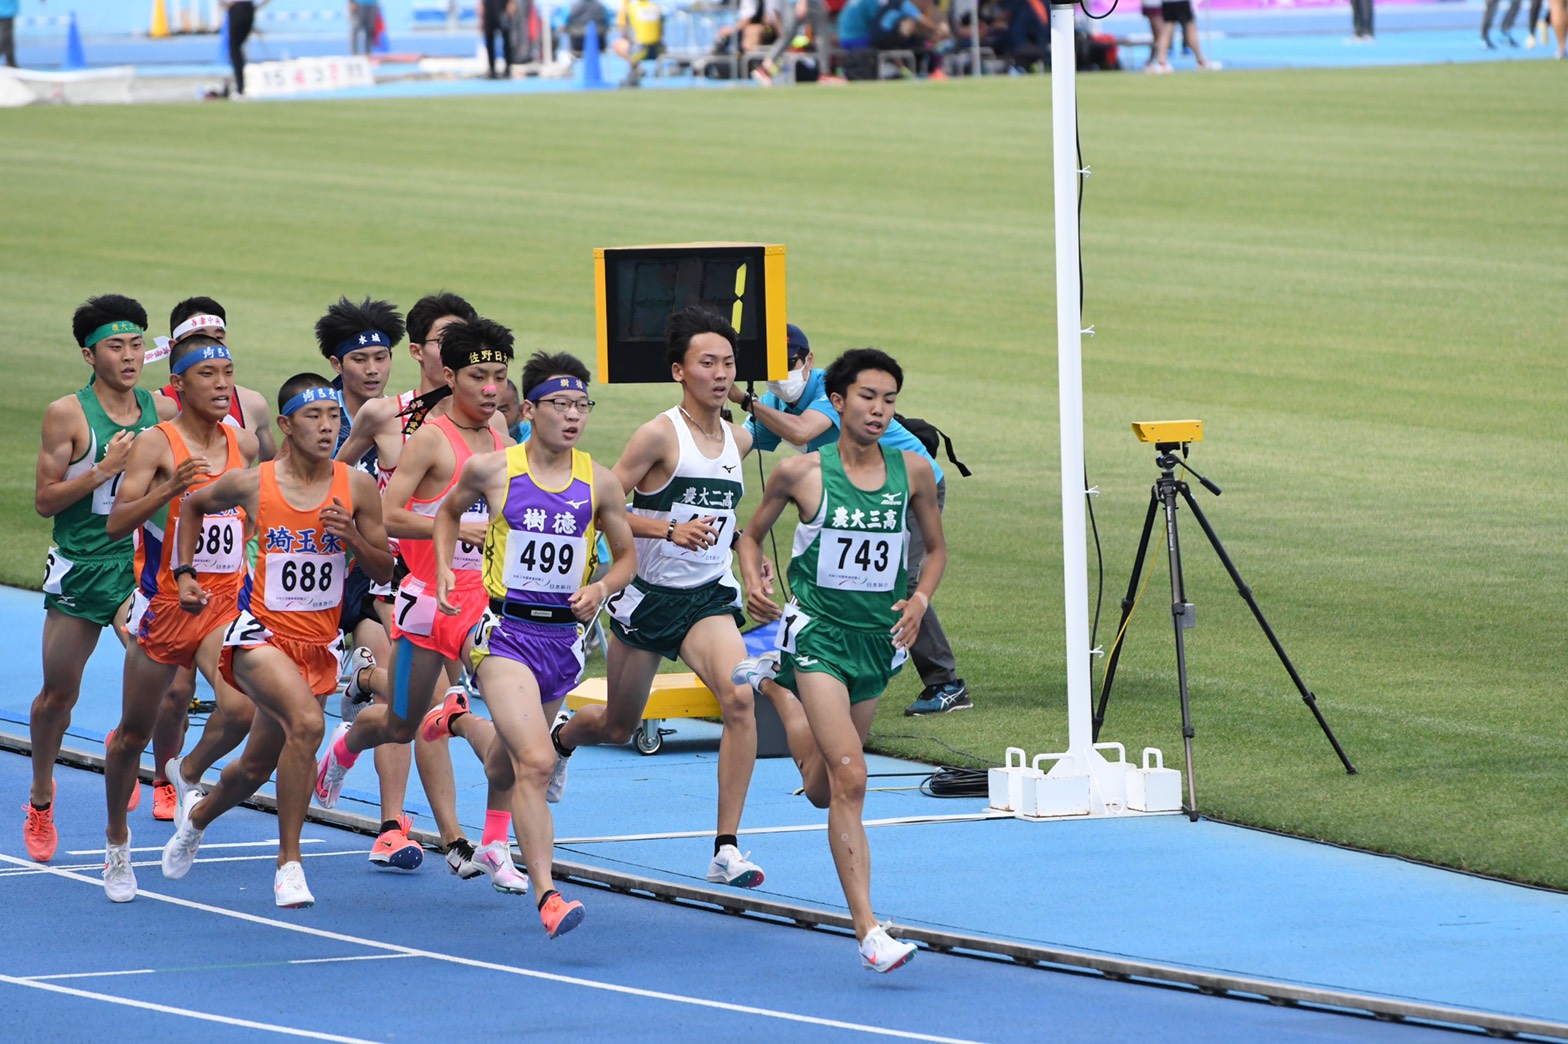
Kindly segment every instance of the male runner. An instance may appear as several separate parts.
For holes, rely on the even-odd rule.
[[[875,348],[848,351],[828,368],[825,387],[840,418],[838,443],[780,462],[767,485],[762,500],[737,544],[750,615],[759,620],[781,619],[778,685],[797,694],[807,729],[787,693],[764,686],[780,711],[810,801],[827,809],[830,848],[859,939],[863,967],[884,973],[912,959],[914,944],[893,940],[875,919],[870,900],[870,857],[863,820],[866,774],[863,746],[884,687],[903,665],[945,567],[946,555],[933,473],[924,456],[878,444],[893,414],[903,375],[893,358]],[[763,574],[761,540],[789,503],[800,511],[789,575],[792,602],[782,610],[772,601],[773,582]],[[906,598],[906,544],[911,514],[927,540],[925,566],[918,587]],[[759,664],[751,660],[736,669],[737,678],[756,679]]]
[[[152,394],[135,387],[143,366],[146,312],[138,302],[114,293],[89,299],[73,314],[73,334],[93,375],[80,391],[53,401],[45,410],[35,478],[35,508],[41,517],[53,519],[52,545],[46,558],[44,575],[43,684],[31,707],[30,727],[33,776],[23,835],[30,858],[46,863],[56,851],[58,837],[53,818],[53,766],[79,695],[82,673],[104,627],[113,627],[134,586],[131,537],[110,538],[105,525],[121,483],[135,435],[158,422]]]
[[[353,462],[373,450],[381,486],[384,491],[400,461],[403,446],[425,422],[447,412],[449,391],[441,355],[441,334],[451,323],[478,319],[476,309],[460,295],[444,291],[421,298],[408,312],[409,353],[419,367],[418,387],[400,395],[367,402],[355,418],[355,429],[337,452],[338,459]],[[446,742],[440,737],[433,742],[416,739],[413,750],[428,801],[437,824],[449,870],[466,880],[477,876],[483,871],[473,860],[474,847],[464,835],[456,814],[456,787]],[[376,747],[375,762],[380,780],[384,822],[399,822],[409,769],[409,751],[405,745],[383,744]],[[438,678],[430,699],[435,702],[447,686],[462,683],[461,671],[453,671],[444,682]],[[491,423],[504,433],[505,419],[498,416]],[[391,540],[392,553],[397,554],[398,541]],[[328,315],[348,304],[344,299]],[[356,664],[365,659],[356,648]],[[390,599],[390,588],[383,593]]]
[[[224,476],[190,496],[185,509],[196,523],[238,509],[254,521],[261,538],[256,566],[240,592],[236,616],[223,637],[223,674],[253,697],[258,709],[243,755],[225,767],[215,788],[205,796],[183,790],[176,814],[176,831],[162,852],[164,877],[179,879],[190,870],[206,828],[221,814],[249,797],[276,769],[279,845],[273,893],[277,907],[300,908],[314,905],[301,864],[300,835],[309,804],[316,751],[324,731],[322,702],[338,689],[337,635],[348,557],[352,555],[373,579],[388,580],[392,571],[374,479],[332,459],[342,408],[327,379],[307,373],[293,376],[279,391],[279,423],[288,451],[278,460]],[[178,549],[180,565],[180,607],[195,615],[208,611],[213,577],[202,569],[193,530],[182,530]]]
[[[741,459],[751,447],[751,437],[719,414],[734,379],[736,332],[723,317],[694,306],[677,313],[669,320],[667,342],[672,378],[682,386],[681,403],[638,428],[613,470],[632,498],[628,519],[637,549],[637,575],[629,589],[609,602],[612,632],[607,651],[607,697],[605,707],[588,707],[556,723],[551,736],[559,756],[551,790],[557,800],[565,782],[568,759],[576,746],[625,743],[639,724],[661,659],[680,657],[718,698],[723,720],[718,767],[717,830],[707,880],[750,889],[762,883],[764,872],[738,850],[738,828],[756,757],[755,710],[751,688],[731,682],[731,670],[747,653],[739,632],[741,595],[730,566],[737,508],[743,494]]]
[[[400,558],[408,569],[398,586],[391,630],[393,649],[387,670],[393,681],[392,705],[370,708],[333,732],[318,781],[317,798],[327,808],[336,803],[343,774],[329,776],[332,759],[346,770],[366,747],[408,742],[429,705],[428,695],[471,649],[470,634],[488,605],[479,565],[490,509],[481,501],[464,514],[462,539],[455,562],[458,577],[453,597],[460,610],[455,616],[438,613],[435,596],[435,557],[431,544],[432,518],[453,486],[464,463],[476,453],[500,451],[506,443],[491,425],[512,355],[513,337],[506,328],[483,318],[448,324],[442,334],[441,352],[451,393],[440,416],[428,420],[407,440],[383,497],[388,532],[398,540]],[[507,858],[482,843],[474,861],[490,874],[498,890],[517,891],[521,881]],[[464,733],[483,762],[494,732],[484,719],[471,717]],[[448,724],[453,713],[467,713],[467,698],[463,685],[449,688],[442,704]],[[492,789],[492,807],[505,811],[510,801],[509,791]],[[425,741],[447,739],[451,729],[431,727]],[[425,696],[416,708],[413,693]]]
[[[205,335],[191,335],[173,347],[169,356],[172,384],[184,403],[179,416],[145,431],[133,444],[122,485],[106,526],[110,536],[123,536],[141,527],[134,561],[138,586],[127,627],[136,639],[127,647],[123,676],[122,717],[105,749],[108,860],[104,874],[106,896],[115,902],[129,902],[136,889],[126,817],[127,800],[136,784],[137,765],[149,741],[157,714],[177,669],[201,662],[214,685],[218,707],[188,758],[197,781],[184,778],[179,758],[168,763],[170,781],[187,790],[199,786],[200,773],[244,739],[254,709],[249,699],[223,682],[214,670],[224,629],[234,617],[236,600],[245,572],[246,517],[234,510],[190,526],[195,566],[209,574],[210,603],[196,618],[178,611],[179,595],[171,557],[186,494],[208,484],[226,471],[244,468],[257,449],[253,433],[223,423],[233,396],[233,364],[227,347]]]
[[[566,901],[554,887],[551,871],[554,831],[545,793],[556,761],[548,726],[566,693],[579,682],[585,658],[585,625],[595,619],[606,598],[624,588],[635,572],[635,553],[624,510],[624,493],[613,473],[576,448],[594,403],[588,396],[588,369],[571,355],[535,353],[523,370],[524,417],[534,425],[528,442],[471,458],[436,514],[433,536],[439,609],[450,616],[462,612],[454,564],[464,513],[482,498],[491,512],[483,553],[485,585],[492,601],[473,653],[478,683],[494,723],[498,742],[491,743],[485,769],[493,789],[515,781],[513,804],[517,836],[545,930],[553,939],[577,926],[585,915],[580,901]],[[602,580],[589,582],[595,566],[596,529],[606,534],[615,560]],[[494,811],[487,813],[487,834],[506,827]]]

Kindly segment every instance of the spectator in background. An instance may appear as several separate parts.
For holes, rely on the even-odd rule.
[[[840,13],[839,33],[841,46],[846,50],[907,50],[915,53],[917,72],[929,72],[933,78],[946,78],[941,69],[941,58],[933,48],[950,36],[946,21],[936,14],[928,0],[849,0]]]
[[[486,78],[498,79],[495,67],[495,38],[500,37],[505,72],[498,78],[510,79],[513,60],[513,51],[511,23],[517,12],[517,0],[482,0],[481,17],[481,32],[487,57]]]
[[[520,420],[520,399],[517,386],[512,380],[508,379],[498,401],[497,409],[506,419],[508,434],[515,443],[521,443],[526,439],[530,425]]]
[[[614,52],[630,64],[625,80],[620,84],[624,87],[639,86],[641,62],[657,59],[663,52],[662,36],[663,22],[663,10],[651,0],[624,0],[617,19],[617,27],[621,32],[612,44]]]
[[[1363,43],[1370,42],[1374,39],[1374,0],[1351,0],[1353,19],[1353,29],[1354,35],[1351,42]]]
[[[1522,0],[1511,0],[1501,23],[1501,35],[1504,42],[1511,47],[1517,47],[1519,43],[1512,37],[1512,29],[1520,10]],[[1491,35],[1491,29],[1500,0],[1486,0],[1484,7],[1480,31],[1484,46],[1490,50],[1495,48]]]
[[[780,59],[792,44],[802,21],[809,21],[812,41],[817,55],[817,73],[819,78],[831,75],[830,22],[824,0],[797,0],[785,7],[785,17],[777,39],[769,50],[762,64],[752,71],[751,76],[764,86],[770,86],[780,67]]]
[[[1563,60],[1568,54],[1568,0],[1550,0],[1551,20],[1557,44],[1556,59]]]
[[[233,72],[235,93],[242,96],[245,92],[244,71],[246,60],[244,45],[253,28],[256,13],[271,0],[236,0],[227,5],[229,59]],[[0,0],[2,5],[7,0]]]
[[[0,0],[0,54],[8,67],[16,68],[14,25],[19,9],[19,0]]]
[[[1163,26],[1161,35],[1156,43],[1156,58],[1152,71],[1162,73],[1172,72],[1168,57],[1177,26],[1181,27],[1184,43],[1191,51],[1200,69],[1209,70],[1219,70],[1220,64],[1205,59],[1199,42],[1191,0],[1164,0],[1162,6]]]
[[[351,53],[369,55],[373,52],[376,41],[379,10],[376,0],[350,0],[348,5]],[[361,51],[360,46],[362,37],[364,45]]]
[[[1142,12],[1149,24],[1151,36],[1149,48],[1149,56],[1144,67],[1145,71],[1156,71],[1156,61],[1158,50],[1158,42],[1163,33],[1164,21],[1162,3],[1158,0],[1143,0]]]
[[[583,52],[588,27],[591,23],[597,25],[601,51],[609,33],[609,12],[599,0],[575,0],[567,16],[565,31],[571,53],[579,58]]]

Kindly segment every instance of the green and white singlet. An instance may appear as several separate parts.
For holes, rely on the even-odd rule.
[[[700,452],[677,406],[662,414],[674,426],[679,442],[680,454],[672,478],[660,489],[649,493],[633,489],[630,512],[647,518],[684,523],[693,519],[713,517],[718,536],[713,546],[692,551],[660,537],[635,539],[638,578],[650,584],[672,588],[694,588],[724,577],[733,585],[731,554],[738,506],[743,494],[741,460],[729,424],[720,421],[725,445],[718,459],[709,459]]]
[[[73,561],[105,558],[123,555],[128,558],[133,548],[133,535],[111,540],[106,534],[106,522],[123,478],[123,474],[101,484],[90,494],[71,504],[56,515],[53,521],[53,542],[62,554]],[[151,393],[141,388],[133,389],[141,412],[137,420],[129,425],[120,425],[106,414],[91,384],[76,393],[90,431],[89,446],[82,456],[69,464],[64,478],[70,480],[87,473],[103,459],[114,436],[123,431],[135,434],[158,423],[156,405]]]

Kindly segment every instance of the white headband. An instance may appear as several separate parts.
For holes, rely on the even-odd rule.
[[[225,330],[225,320],[217,316],[208,314],[199,314],[189,318],[174,329],[170,337],[171,342],[177,342],[193,332],[216,329],[221,331]]]
[[[172,350],[172,343],[169,338],[159,336],[154,338],[155,346],[145,352],[144,364],[156,362],[167,358]]]

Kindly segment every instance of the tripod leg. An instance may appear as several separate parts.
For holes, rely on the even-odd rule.
[[[1225,550],[1217,534],[1196,502],[1187,486],[1183,483],[1179,489],[1241,596],[1247,604],[1298,691],[1349,774],[1356,774],[1356,770],[1317,705],[1315,696],[1307,687],[1276,636],[1249,588],[1244,582],[1237,569]]]
[[[1182,731],[1188,792],[1188,818],[1195,823],[1198,819],[1193,762],[1193,739],[1195,732],[1191,722],[1188,676],[1185,654],[1184,631],[1192,625],[1191,607],[1187,601],[1185,595],[1177,521],[1176,491],[1185,484],[1162,482],[1160,488],[1166,519],[1172,601],[1172,614],[1176,654]]]
[[[1094,741],[1098,741],[1121,650],[1126,625],[1135,605],[1137,590],[1159,505],[1157,489],[1151,488],[1151,496],[1126,594],[1121,603],[1121,615],[1112,649],[1108,660],[1098,704],[1092,719],[1093,728],[1092,735]]]

